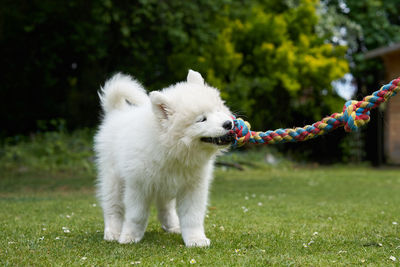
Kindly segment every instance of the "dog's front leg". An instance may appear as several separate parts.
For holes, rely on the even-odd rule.
[[[181,229],[183,239],[187,247],[204,247],[210,245],[210,240],[205,236],[204,229],[204,220],[206,209],[208,190],[208,183],[206,180],[202,180],[195,184],[187,185],[178,192],[177,201],[177,206]]]

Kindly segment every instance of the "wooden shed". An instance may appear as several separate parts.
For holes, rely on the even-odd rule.
[[[396,96],[388,102],[384,117],[384,145],[384,152],[387,163],[400,164],[400,96]],[[366,53],[366,59],[379,57],[382,58],[385,68],[385,80],[388,82],[396,78],[400,77],[400,42],[392,45],[372,50]]]

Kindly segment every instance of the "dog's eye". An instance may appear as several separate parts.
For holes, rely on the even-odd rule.
[[[205,116],[201,116],[201,118],[200,116],[196,122],[203,122],[207,120],[207,117]]]

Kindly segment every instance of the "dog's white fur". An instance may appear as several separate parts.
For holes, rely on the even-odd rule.
[[[158,217],[164,229],[169,232],[181,233],[186,246],[209,246],[210,240],[205,236],[203,223],[206,211],[209,184],[212,179],[213,163],[218,152],[228,147],[200,141],[200,137],[217,137],[225,134],[229,131],[222,126],[225,121],[232,121],[231,113],[219,96],[218,90],[205,84],[201,75],[197,72],[190,70],[186,82],[181,82],[160,91],[154,91],[148,96],[144,88],[136,81],[129,76],[118,74],[106,82],[99,95],[104,112],[104,118],[95,137],[95,149],[97,157],[98,177],[98,195],[104,214],[104,239],[110,241],[116,240],[120,243],[138,242],[143,238],[147,223],[150,204],[155,201],[158,212]]]

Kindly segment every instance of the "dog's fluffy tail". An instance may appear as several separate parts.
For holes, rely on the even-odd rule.
[[[106,82],[99,93],[99,95],[102,107],[105,113],[111,112],[113,110],[118,109],[122,109],[130,105],[140,106],[145,104],[150,100],[145,90],[141,84],[130,76],[119,73],[116,74]]]

